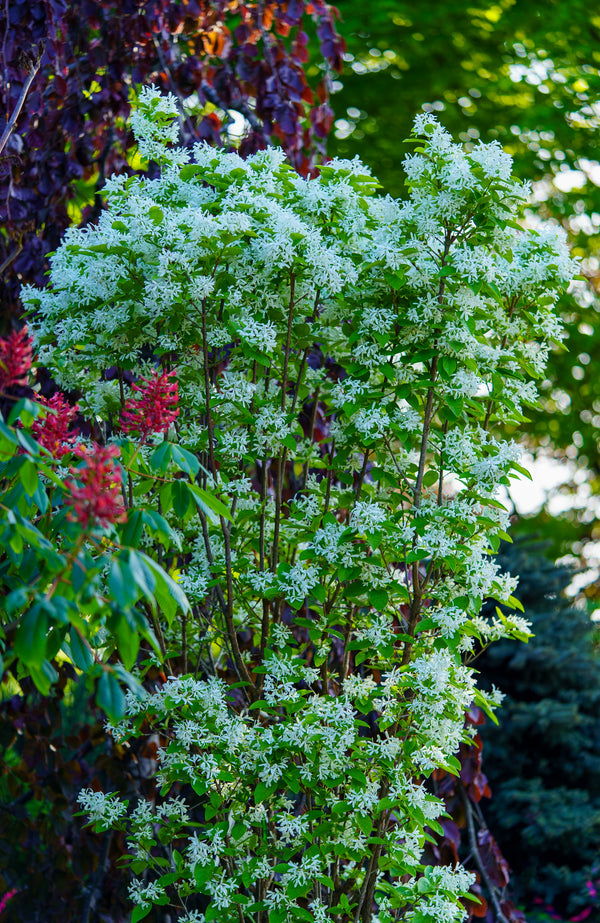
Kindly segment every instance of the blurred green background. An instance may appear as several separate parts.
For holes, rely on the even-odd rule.
[[[556,520],[543,511],[524,530],[541,529],[552,544],[550,554],[586,551],[593,565],[599,554],[591,542],[600,540],[598,517],[600,486],[600,349],[598,292],[600,284],[600,175],[599,152],[600,100],[600,9],[582,0],[534,2],[530,0],[407,2],[403,0],[371,0],[367,5],[341,0],[339,28],[347,42],[344,72],[335,77],[333,103],[336,116],[328,150],[342,157],[361,156],[391,195],[403,195],[402,161],[409,149],[405,143],[415,114],[425,108],[435,112],[450,131],[468,145],[496,140],[513,156],[517,175],[532,182],[531,222],[539,217],[558,222],[567,230],[584,278],[560,304],[567,332],[567,351],[555,351],[542,389],[543,405],[525,434],[533,445],[572,465],[565,471],[567,499],[558,502],[554,508],[567,507]]]

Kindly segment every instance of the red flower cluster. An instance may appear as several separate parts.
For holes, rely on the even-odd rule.
[[[32,362],[32,339],[28,334],[26,325],[19,331],[14,331],[7,337],[0,340],[0,391],[13,386],[24,386],[28,384],[28,377]]]
[[[150,379],[140,378],[142,384],[134,383],[133,388],[142,396],[129,399],[126,404],[121,416],[121,423],[124,433],[138,432],[144,442],[151,433],[164,432],[179,414],[178,401],[178,384],[175,371],[165,372],[161,375],[155,370]]]
[[[82,467],[73,466],[69,469],[73,479],[65,482],[69,493],[68,502],[72,509],[68,516],[70,520],[79,522],[86,530],[97,524],[105,528],[109,525],[124,521],[126,514],[121,493],[122,475],[114,460],[120,454],[117,446],[102,447],[96,444],[92,454],[83,447],[77,447],[75,453],[86,461],[86,465]]]
[[[37,402],[43,406],[49,408],[49,412],[42,418],[35,420],[32,426],[32,436],[58,460],[72,450],[72,444],[76,434],[67,432],[77,413],[78,405],[73,406],[68,403],[63,394],[57,392],[48,399],[41,397]]]

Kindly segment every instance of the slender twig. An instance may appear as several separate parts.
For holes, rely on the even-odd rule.
[[[486,886],[497,915],[496,919],[496,923],[508,923],[507,919],[501,909],[496,892],[497,890],[491,881],[485,869],[479,850],[475,830],[472,807],[468,796],[461,785],[459,783],[459,792],[464,805],[466,814],[470,848],[476,864]]]
[[[23,86],[17,103],[13,111],[6,124],[4,131],[0,140],[0,154],[4,150],[9,138],[13,131],[30,88],[39,70],[41,62],[41,55],[35,62],[31,62],[28,75]]]
[[[21,252],[23,248],[22,240],[19,240],[18,244],[13,252],[7,256],[0,266],[0,276],[8,267],[17,257]]]
[[[256,689],[241,655],[233,618],[234,604],[234,595],[230,535],[226,520],[221,515],[219,519],[223,536],[225,557],[227,592],[226,603],[224,609],[224,615],[235,667],[240,679],[248,684],[248,693],[251,699],[255,697]],[[211,473],[214,479],[217,473],[214,445],[214,430],[210,400],[211,388],[207,335],[207,314],[206,299],[202,300],[202,335],[203,363],[208,441],[208,449]]]
[[[287,448],[283,448],[279,460],[276,483],[274,529],[273,538],[271,570],[275,574],[277,568],[279,553],[279,537],[281,517],[284,474],[287,460]],[[290,293],[286,340],[281,386],[281,411],[285,412],[288,371],[291,346],[291,340],[295,303],[295,277],[293,272],[290,272]]]
[[[182,112],[179,117],[180,128],[183,129],[183,122],[185,121],[192,137],[197,138],[197,133],[186,111],[185,102],[178,89],[177,84],[173,77],[171,66],[165,57],[159,41],[156,36],[153,36],[153,43],[161,65],[167,76],[169,85],[171,91],[179,100]]]
[[[285,411],[287,385],[288,369],[291,347],[291,340],[295,303],[295,276],[293,272],[290,272],[290,295],[286,339],[286,344],[284,354],[284,361],[281,388],[281,410]]]
[[[413,504],[415,509],[419,509],[421,503],[423,480],[425,472],[425,467],[428,448],[430,431],[433,414],[433,404],[435,385],[437,376],[438,362],[438,355],[433,357],[429,371],[430,375],[430,383],[427,394],[423,425],[423,429],[421,441],[419,461],[417,476],[413,492]]]
[[[109,863],[109,853],[114,831],[110,829],[104,836],[104,840],[101,854],[99,858],[98,865],[91,884],[84,906],[81,919],[81,923],[89,923],[92,911],[95,911],[98,900],[102,894],[104,881],[107,871]]]
[[[485,419],[482,429],[487,430],[490,420],[494,401],[491,397],[488,402]],[[518,300],[516,296],[511,302],[508,314],[508,321],[511,322],[515,312]],[[508,341],[508,333],[505,333],[501,341],[500,350],[504,350]]]
[[[187,614],[184,612],[182,616],[181,625],[182,662],[183,673],[186,674],[188,669],[188,655],[187,632]]]

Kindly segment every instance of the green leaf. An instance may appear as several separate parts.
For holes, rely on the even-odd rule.
[[[27,604],[28,600],[28,592],[26,587],[21,586],[10,592],[3,600],[6,615],[11,616],[19,610],[24,608]]]
[[[269,786],[262,782],[259,782],[255,789],[254,795],[255,799],[255,803],[258,804],[266,800],[270,797],[274,790],[274,786]]]
[[[130,626],[125,618],[121,618],[113,628],[117,643],[117,647],[126,669],[130,670],[135,663],[140,645],[140,639],[138,631]]]
[[[18,445],[18,440],[13,430],[4,423],[4,421],[0,420],[0,460],[6,460],[12,458],[16,453]]]
[[[127,521],[121,532],[121,544],[129,546],[137,546],[141,537],[144,523],[143,518],[143,511],[138,509],[129,511]]]
[[[145,907],[145,909],[143,905],[139,905],[134,908],[132,912],[131,919],[131,923],[137,923],[148,915],[152,909],[152,905]]]
[[[201,465],[195,455],[188,451],[177,445],[172,445],[172,460],[184,471],[194,478],[198,473]]]
[[[233,521],[229,508],[217,497],[194,484],[188,483],[188,488],[193,494],[199,509],[210,517],[214,522],[214,517],[210,514],[216,514],[231,522]]]
[[[14,645],[14,651],[21,661],[30,667],[34,666],[41,667],[45,657],[49,622],[47,613],[39,604],[35,604],[23,617],[16,633]]]
[[[111,595],[120,608],[126,609],[133,605],[138,598],[140,594],[130,569],[128,565],[119,558],[114,558],[111,564],[108,581],[108,588]]]
[[[144,524],[153,536],[166,545],[170,543],[176,544],[179,548],[179,543],[171,527],[165,518],[160,514],[153,510],[144,510],[142,513],[142,519]]]
[[[93,656],[91,651],[78,634],[72,627],[70,633],[70,639],[69,644],[64,646],[67,648],[67,654],[70,658],[75,666],[85,672],[90,668],[93,663]]]
[[[125,713],[126,700],[119,683],[113,672],[105,668],[99,680],[96,693],[96,699],[97,703],[105,712],[111,721],[118,721],[122,719]]]
[[[464,408],[464,400],[461,398],[456,398],[446,395],[444,399],[446,405],[446,409],[448,413],[452,418],[457,419],[461,416]]]
[[[38,486],[38,475],[36,467],[31,459],[24,457],[19,468],[19,478],[24,489],[28,496],[32,497]]]
[[[137,586],[151,606],[155,606],[154,593],[156,586],[156,579],[152,571],[148,567],[144,560],[137,551],[130,549],[127,561],[130,572]]]
[[[372,818],[366,815],[358,814],[356,817],[356,822],[358,826],[364,834],[368,836],[371,832],[373,828],[373,823]]]
[[[150,458],[149,465],[152,470],[157,471],[161,474],[165,474],[171,460],[173,447],[170,442],[164,441],[159,446]]]
[[[437,483],[439,479],[439,473],[436,469],[431,469],[426,472],[423,478],[423,485],[426,487],[430,487]]]
[[[185,613],[190,613],[190,604],[184,592],[177,582],[159,565],[143,552],[137,552],[152,572],[156,580],[156,587],[154,593],[155,598],[167,620],[170,625],[178,608]]]
[[[52,684],[58,681],[58,674],[52,665],[48,660],[44,659],[40,666],[32,665],[29,668],[29,674],[37,688],[45,697],[50,691]]]
[[[389,597],[387,591],[383,589],[377,588],[369,591],[368,596],[369,602],[375,609],[380,610],[384,609],[388,605]]]
[[[174,512],[181,521],[187,518],[193,499],[190,495],[189,486],[187,482],[183,480],[175,480],[172,484],[172,499]]]

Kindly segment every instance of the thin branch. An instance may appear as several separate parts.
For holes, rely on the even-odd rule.
[[[233,659],[239,678],[248,684],[250,698],[255,698],[256,688],[241,655],[233,618],[234,604],[234,596],[230,538],[226,520],[219,516],[224,545],[226,571],[227,595],[224,614],[228,636],[232,651]],[[214,448],[214,430],[210,399],[211,387],[207,338],[207,312],[206,299],[202,300],[202,338],[206,415],[208,436],[208,447],[211,475],[216,480],[217,471]]]
[[[41,55],[38,59],[30,64],[28,76],[23,86],[17,103],[7,123],[4,131],[0,140],[0,155],[8,141],[8,140],[14,129],[29,90],[40,68],[41,60]]]
[[[283,482],[288,450],[284,447],[280,455],[276,481],[275,511],[271,571],[276,574],[279,552],[279,537],[282,508]],[[295,277],[293,272],[290,272],[290,294],[286,340],[281,387],[281,411],[285,411],[288,371],[291,346],[291,340],[295,301]]]
[[[479,852],[473,817],[472,807],[468,796],[461,785],[459,785],[459,792],[464,804],[467,821],[470,848],[478,869],[486,886],[497,915],[497,919],[496,923],[509,923],[501,909],[497,896],[497,890],[491,881],[487,873]]]
[[[226,113],[230,109],[237,112],[243,116],[249,124],[252,129],[257,132],[265,133],[265,127],[248,106],[240,100],[232,101],[227,105],[223,102],[214,88],[210,86],[207,82],[203,81],[200,89],[207,100]]]
[[[92,912],[96,910],[97,903],[102,894],[104,882],[109,865],[109,853],[114,831],[105,832],[102,850],[96,871],[93,878],[83,910],[81,919],[82,923],[89,923]]]
[[[3,273],[22,251],[23,247],[22,241],[20,240],[17,245],[15,249],[3,262],[0,266],[0,275],[4,274]]]

